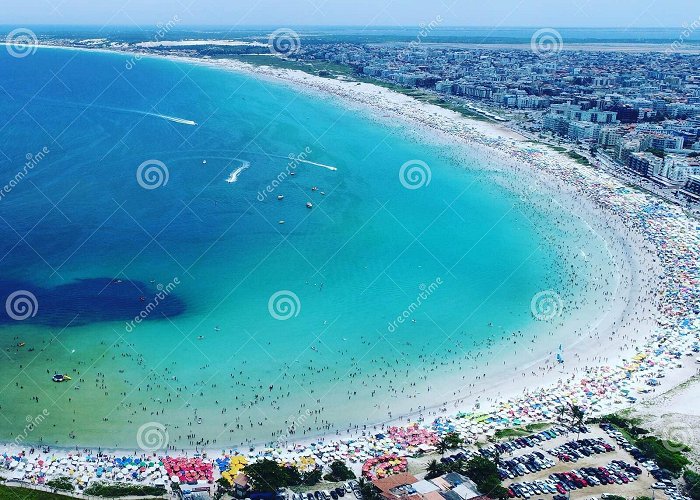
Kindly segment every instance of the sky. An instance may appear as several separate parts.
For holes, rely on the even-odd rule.
[[[130,25],[151,26],[167,22],[176,17],[182,25],[225,25],[231,27],[240,27],[249,25],[282,26],[327,25],[378,26],[418,26],[422,23],[427,24],[439,17],[443,26],[532,27],[619,27],[630,28],[651,27],[680,28],[700,21],[700,0],[332,0],[20,0],[0,0],[0,24],[28,25],[35,24],[61,24]]]

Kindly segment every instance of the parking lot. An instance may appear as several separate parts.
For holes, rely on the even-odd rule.
[[[658,482],[645,467],[638,462],[631,454],[621,448],[615,440],[616,435],[609,435],[597,426],[592,425],[587,427],[587,432],[578,433],[566,432],[548,440],[540,440],[534,447],[526,446],[501,453],[499,458],[503,468],[513,475],[504,479],[504,487],[510,487],[514,496],[521,498],[551,498],[557,496],[570,494],[570,498],[584,498],[599,497],[604,494],[613,494],[630,498],[645,496],[666,499],[670,497],[665,494],[663,489],[654,489],[654,496],[651,487]],[[512,466],[507,467],[514,462],[520,465],[521,475],[514,476]],[[556,485],[569,486],[564,492]],[[512,487],[525,483],[525,488]],[[530,464],[529,469],[523,461]]]

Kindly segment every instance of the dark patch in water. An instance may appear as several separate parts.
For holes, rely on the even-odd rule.
[[[141,282],[100,278],[81,280],[47,289],[39,287],[31,283],[15,281],[0,281],[0,297],[1,303],[0,324],[9,324],[32,323],[52,327],[80,326],[98,322],[117,321],[130,321],[148,308],[149,312],[144,321],[176,316],[185,312],[185,303],[171,292],[161,291],[161,298],[155,298],[160,291]],[[36,313],[33,317],[24,310],[16,310],[20,316],[27,314],[27,318],[21,321],[12,318],[9,313],[8,296],[20,290],[30,291],[36,298],[36,306],[28,303],[28,307],[36,307]]]

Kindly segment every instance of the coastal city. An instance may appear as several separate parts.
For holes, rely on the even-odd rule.
[[[414,28],[239,28],[183,27],[176,16],[154,28],[11,27],[2,48],[0,86],[7,137],[0,142],[2,172],[0,270],[5,388],[0,386],[0,499],[135,498],[273,500],[700,499],[700,41],[694,39],[700,21],[644,39],[630,39],[622,28],[571,36],[565,28],[488,28],[503,37],[483,42],[466,28],[441,37],[442,16]]]
[[[649,182],[681,203],[696,203],[700,198],[700,54],[679,52],[680,44],[661,47],[654,51],[625,51],[567,48],[554,31],[553,45],[504,49],[445,47],[424,42],[416,44],[360,45],[349,44],[303,45],[292,57],[301,61],[325,60],[350,67],[355,73],[405,87],[429,90],[459,106],[490,119],[507,120],[512,127],[535,139],[567,144],[582,150],[584,155],[610,168],[621,169],[640,177],[639,182]]]

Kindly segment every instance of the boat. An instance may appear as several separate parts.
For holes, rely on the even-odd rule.
[[[26,343],[24,342],[19,342],[17,345],[17,347],[22,347],[26,345]]]
[[[307,202],[306,205],[306,207],[310,209],[313,208],[313,204],[311,202]]]
[[[51,381],[59,383],[69,381],[71,380],[71,377],[65,374],[54,374]]]
[[[315,186],[313,186],[312,189],[312,191],[316,191],[319,189]]]
[[[285,220],[280,220],[279,219],[278,224],[285,224]]]
[[[279,195],[278,194],[277,199],[281,201],[282,199],[283,201],[284,197],[283,195]]]

